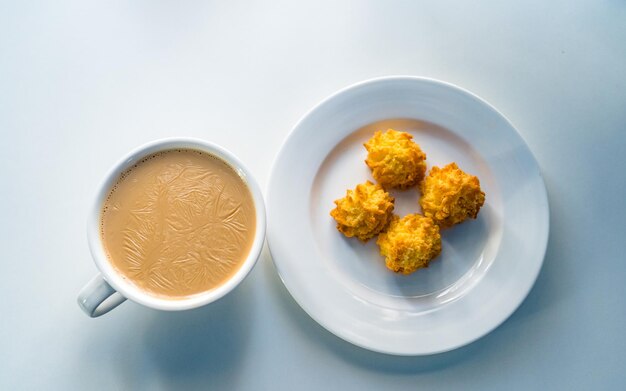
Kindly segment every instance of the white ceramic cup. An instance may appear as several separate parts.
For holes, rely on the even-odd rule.
[[[78,295],[78,304],[90,317],[97,317],[106,313],[128,299],[151,308],[170,311],[186,310],[206,305],[219,299],[234,289],[248,274],[254,266],[261,252],[265,236],[266,222],[264,201],[259,187],[249,171],[236,156],[218,145],[198,139],[184,138],[170,138],[153,141],[137,148],[122,159],[109,171],[99,189],[88,219],[87,234],[92,257],[100,273],[85,285]],[[215,289],[184,299],[169,300],[151,295],[130,282],[114,269],[107,256],[100,235],[100,221],[102,206],[112,187],[123,172],[145,157],[156,152],[178,148],[199,150],[220,158],[234,169],[245,182],[253,198],[256,215],[256,228],[254,241],[247,257],[238,271],[227,281]]]

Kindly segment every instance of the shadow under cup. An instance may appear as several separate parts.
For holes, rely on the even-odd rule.
[[[79,293],[78,304],[90,317],[97,317],[111,310],[128,298],[136,302],[151,308],[172,311],[196,308],[218,300],[236,287],[248,274],[254,266],[260,254],[265,236],[265,207],[261,191],[250,172],[236,156],[218,145],[202,140],[186,138],[172,138],[154,141],[136,149],[118,162],[109,172],[101,185],[89,216],[87,229],[89,246],[95,263],[100,272]],[[101,236],[101,221],[102,211],[108,196],[123,174],[150,156],[172,150],[183,150],[198,151],[219,159],[235,171],[245,185],[252,199],[255,219],[253,240],[248,253],[236,272],[223,283],[206,291],[180,298],[175,298],[153,294],[140,288],[121,273],[110,261]]]

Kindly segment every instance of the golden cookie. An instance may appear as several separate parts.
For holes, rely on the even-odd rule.
[[[392,215],[394,207],[394,198],[379,185],[366,180],[365,183],[357,185],[354,190],[347,190],[346,196],[335,201],[336,207],[329,213],[337,221],[337,229],[347,237],[351,237],[355,236],[362,241],[366,241],[377,234],[386,227]]]
[[[425,216],[432,218],[436,224],[443,228],[451,226],[462,222],[468,218],[476,218],[479,211],[485,200],[485,193],[481,190],[478,178],[468,174],[459,169],[456,163],[450,163],[442,169],[434,166],[421,184],[420,188],[422,195],[419,202]]]
[[[419,145],[412,141],[412,135],[405,132],[401,132],[390,129],[384,133],[377,131],[371,139],[367,141],[364,145],[368,152],[366,163],[372,171],[373,176],[384,188],[395,188],[406,189],[419,183],[424,177],[426,170],[426,154],[420,149]]]
[[[399,217],[394,215],[388,229],[383,233],[379,235],[377,242],[380,248],[380,254],[385,257],[386,267],[395,272],[406,274],[412,273],[418,269],[428,267],[431,260],[438,256],[441,252],[441,237],[439,231],[439,227],[434,223],[432,219],[416,214],[410,214],[400,219]]]

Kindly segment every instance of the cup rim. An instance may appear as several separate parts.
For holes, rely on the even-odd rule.
[[[94,262],[105,280],[117,291],[126,298],[148,307],[161,310],[172,311],[185,310],[200,307],[215,301],[226,295],[242,282],[255,265],[260,255],[265,238],[266,224],[265,206],[261,190],[248,168],[230,151],[214,143],[200,139],[184,137],[160,138],[137,147],[115,163],[105,176],[99,187],[88,218],[87,229],[88,243]],[[247,257],[237,272],[226,282],[214,289],[182,299],[168,299],[155,296],[143,291],[114,269],[107,256],[100,235],[100,219],[102,206],[111,188],[116,182],[120,174],[148,155],[162,151],[178,148],[183,149],[195,149],[215,156],[221,159],[237,172],[249,189],[254,202],[256,221],[254,240]]]

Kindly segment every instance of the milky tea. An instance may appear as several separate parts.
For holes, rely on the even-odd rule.
[[[190,149],[172,149],[149,155],[121,175],[108,194],[100,215],[100,235],[110,263],[123,277],[148,294],[167,299],[184,299],[216,288],[231,278],[239,269],[247,258],[254,240],[256,220],[253,196],[240,175],[221,159],[207,153]]]

